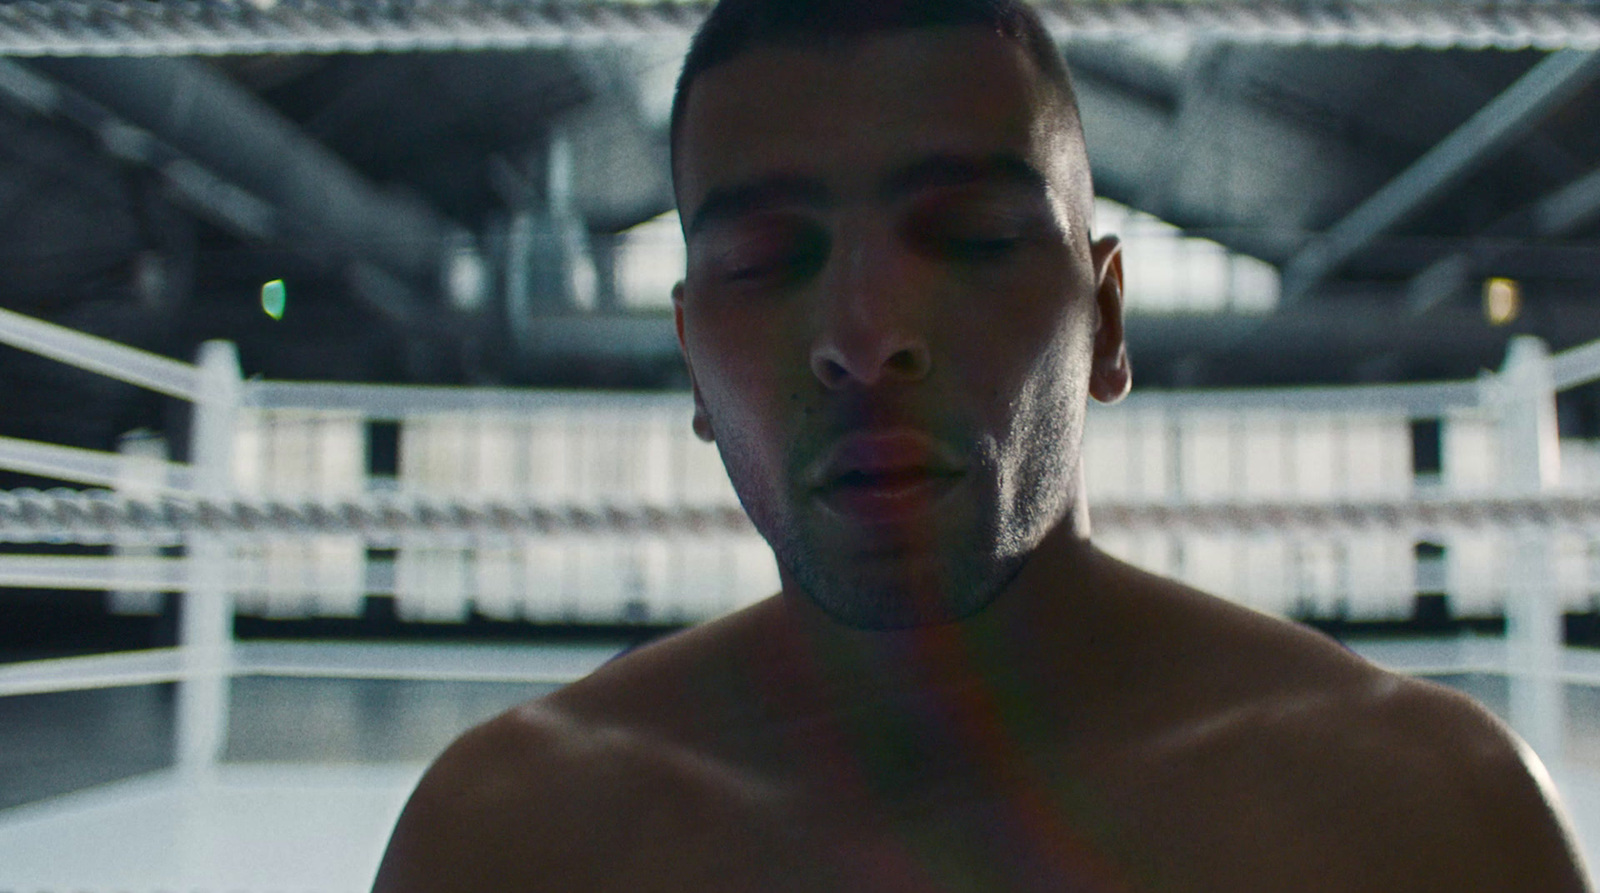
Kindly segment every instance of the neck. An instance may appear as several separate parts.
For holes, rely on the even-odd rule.
[[[947,780],[989,775],[999,767],[1027,766],[1030,751],[1062,741],[1071,704],[1073,661],[1085,654],[1090,632],[1079,622],[1096,589],[1101,563],[1099,555],[1074,525],[1065,522],[1044,539],[1012,582],[986,609],[960,621],[895,631],[858,630],[841,625],[792,589],[768,604],[774,633],[764,637],[756,673],[766,676],[765,714],[773,731],[805,731],[792,739],[813,742],[826,763],[847,754],[846,763],[880,793],[925,791]]]
[[[976,614],[956,621],[890,631],[863,630],[844,626],[816,607],[805,595],[788,586],[775,606],[811,668],[821,691],[837,692],[848,703],[891,713],[914,715],[945,703],[961,703],[980,690],[1007,691],[1030,688],[1044,680],[1055,680],[1074,649],[1069,641],[1082,627],[1070,619],[1092,592],[1098,557],[1076,516],[1069,516],[1044,538],[1015,577],[990,604]]]

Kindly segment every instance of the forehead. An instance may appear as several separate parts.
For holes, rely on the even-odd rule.
[[[724,185],[778,174],[816,179],[843,196],[871,193],[882,173],[915,158],[936,155],[985,157],[1009,153],[1032,163],[1062,189],[1071,181],[1072,137],[1063,123],[1059,100],[1020,45],[978,28],[939,28],[876,35],[826,47],[767,47],[753,50],[701,74],[690,89],[677,155],[677,189],[680,209],[688,214],[708,191]]]

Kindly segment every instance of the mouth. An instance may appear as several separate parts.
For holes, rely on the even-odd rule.
[[[832,515],[858,524],[879,525],[910,521],[930,515],[944,496],[956,487],[965,475],[965,468],[952,451],[920,432],[897,431],[885,433],[849,435],[825,455],[812,478],[814,494]]]
[[[908,521],[931,515],[942,498],[960,482],[960,473],[938,473],[925,470],[904,470],[884,473],[849,472],[818,492],[821,502],[832,514],[863,524],[888,524]]]

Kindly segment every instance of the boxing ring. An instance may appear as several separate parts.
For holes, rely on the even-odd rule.
[[[246,381],[231,344],[209,342],[191,365],[0,310],[0,341],[193,404],[186,461],[173,461],[157,437],[129,437],[115,454],[0,438],[0,468],[72,483],[59,489],[0,492],[0,542],[98,547],[103,555],[0,554],[0,587],[104,592],[110,612],[153,612],[170,592],[182,603],[176,648],[0,664],[0,706],[48,700],[146,696],[170,719],[170,759],[160,769],[0,809],[0,890],[362,890],[394,817],[428,757],[458,732],[509,704],[579,677],[622,650],[623,643],[512,646],[236,641],[236,618],[353,617],[380,598],[406,621],[449,626],[474,617],[547,624],[674,625],[709,619],[774,591],[778,581],[768,553],[741,513],[713,449],[691,438],[687,395],[585,394]],[[1460,632],[1421,641],[1351,642],[1353,649],[1399,671],[1438,678],[1483,698],[1543,754],[1574,811],[1590,857],[1600,856],[1600,651],[1563,647],[1563,613],[1595,611],[1600,591],[1600,447],[1558,438],[1554,395],[1600,378],[1600,342],[1551,355],[1539,341],[1514,339],[1501,370],[1467,381],[1338,388],[1147,394],[1091,411],[1085,459],[1097,539],[1111,552],[1273,614],[1354,622],[1394,622],[1443,605],[1444,617],[1505,618],[1504,636]],[[1437,432],[1437,456],[1419,458],[1418,431]],[[392,442],[393,467],[373,459],[374,438]]]

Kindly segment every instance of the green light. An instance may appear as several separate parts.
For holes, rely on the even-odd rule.
[[[282,279],[266,282],[261,289],[261,305],[266,314],[275,320],[280,320],[285,312],[287,299],[286,286]]]

